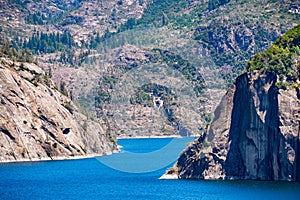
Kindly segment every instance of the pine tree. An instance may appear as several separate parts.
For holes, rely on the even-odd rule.
[[[217,0],[209,0],[208,3],[208,9],[209,11],[214,10],[217,6],[217,2],[218,4]]]

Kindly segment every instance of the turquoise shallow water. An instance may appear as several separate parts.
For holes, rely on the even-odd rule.
[[[118,199],[122,200],[141,199],[204,199],[271,199],[299,199],[300,195],[300,183],[286,182],[243,181],[197,181],[175,180],[159,180],[160,175],[165,171],[167,167],[154,171],[146,173],[129,173],[116,170],[106,166],[97,159],[90,159],[59,161],[36,162],[28,163],[6,164],[0,165],[0,199]],[[125,164],[127,158],[122,161],[122,156],[127,152],[143,153],[160,149],[164,146],[169,143],[171,139],[126,139],[118,141],[123,147],[123,153],[117,155],[107,156],[107,159],[118,160],[116,163]],[[177,149],[178,153],[183,149]]]

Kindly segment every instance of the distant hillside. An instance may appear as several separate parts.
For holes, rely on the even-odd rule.
[[[64,85],[69,92],[69,96],[78,102],[102,122],[108,129],[118,133],[123,132],[114,121],[114,116],[111,107],[111,97],[114,92],[114,86],[122,79],[123,75],[149,64],[158,64],[165,65],[180,71],[197,94],[195,101],[201,105],[197,112],[202,119],[193,123],[200,131],[194,134],[199,134],[212,119],[212,111],[219,101],[226,88],[230,86],[237,75],[244,70],[248,59],[256,53],[267,49],[277,38],[299,22],[299,3],[291,0],[283,1],[260,1],[194,0],[115,0],[111,1],[97,0],[89,1],[85,0],[7,1],[2,0],[0,6],[0,20],[2,37],[10,41],[17,50],[28,49],[32,52],[35,61],[46,71],[52,70],[53,79],[59,86]],[[165,134],[165,129],[168,134],[178,133],[178,123],[173,122],[184,118],[174,108],[174,105],[165,107],[162,115],[167,124],[162,129],[156,130],[156,134]],[[143,95],[145,91],[140,91],[134,96],[139,97],[143,96],[145,103],[130,104],[130,114],[140,110],[141,118],[137,117],[133,121],[138,127],[143,126],[143,122],[148,121],[149,116],[145,117],[143,113],[154,113],[155,104],[149,104],[150,97]],[[159,89],[162,85],[146,93],[150,94]],[[167,97],[163,95],[165,99],[173,99],[172,95]],[[169,87],[164,91],[171,91]]]
[[[120,31],[131,29],[138,27],[167,27],[171,30],[174,29],[182,31],[184,35],[189,37],[199,43],[198,49],[202,52],[200,56],[208,56],[212,58],[216,66],[221,69],[222,77],[226,79],[229,87],[234,78],[243,70],[246,62],[256,53],[266,49],[281,35],[297,24],[300,19],[300,4],[293,1],[274,1],[270,2],[260,1],[221,1],[217,0],[201,1],[192,1],[184,0],[178,1],[170,0],[164,1],[156,0],[146,10],[141,19],[135,20],[133,24],[130,19],[126,24],[121,26]],[[166,37],[166,41],[170,39]]]

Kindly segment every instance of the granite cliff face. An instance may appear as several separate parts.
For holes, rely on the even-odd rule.
[[[76,156],[87,156],[108,154],[117,148],[112,136],[106,133],[98,123],[89,119],[80,113],[78,109],[69,98],[61,94],[47,77],[44,71],[34,64],[14,62],[5,58],[1,58],[0,63],[0,154],[0,162],[23,161],[66,158],[70,158]]]
[[[276,86],[277,76],[274,72],[268,72],[262,73],[258,71],[253,71],[245,73],[237,78],[236,82],[228,91],[215,111],[215,118],[211,125],[205,134],[189,145],[181,155],[177,163],[165,174],[174,176],[183,179],[245,179],[268,180],[285,180],[300,181],[300,116],[300,91],[295,89],[284,90],[280,89]]]

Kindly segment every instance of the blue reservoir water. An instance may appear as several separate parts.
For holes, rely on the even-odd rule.
[[[243,199],[273,199],[299,199],[300,195],[300,183],[288,182],[241,181],[208,181],[174,180],[160,180],[158,179],[164,172],[168,166],[158,170],[145,173],[129,173],[108,167],[104,163],[108,160],[119,160],[113,164],[126,165],[127,161],[126,152],[140,153],[147,156],[147,152],[155,151],[159,151],[169,144],[171,139],[123,139],[118,141],[123,148],[123,153],[107,156],[104,162],[95,158],[89,159],[58,161],[36,162],[24,163],[4,164],[0,165],[0,199],[113,199],[131,200],[134,199],[149,199],[153,200],[162,199]],[[183,149],[177,149],[177,154]],[[160,159],[155,162],[160,164]],[[180,138],[174,141],[180,142]],[[125,159],[121,160],[123,154]],[[168,150],[162,153],[168,153]]]

